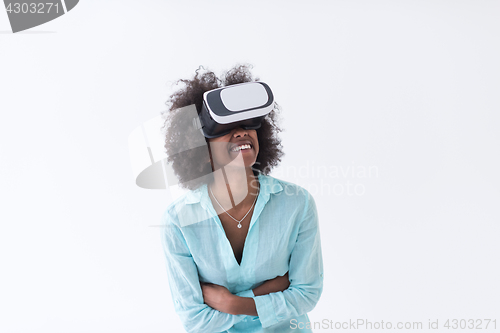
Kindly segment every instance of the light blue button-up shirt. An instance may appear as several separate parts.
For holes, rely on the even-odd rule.
[[[323,267],[317,209],[313,198],[310,193],[300,186],[259,173],[258,177],[260,184],[260,189],[244,245],[241,265],[236,260],[231,245],[209,197],[206,184],[183,195],[170,204],[162,218],[161,238],[165,255],[169,283],[174,306],[187,332],[247,332],[311,332],[306,326],[309,321],[307,314],[317,303],[323,290]],[[254,299],[258,316],[232,315],[215,310],[204,303],[200,281],[224,286],[232,293],[242,297],[250,297]],[[284,291],[255,297],[252,290],[267,280],[283,275],[289,271],[290,287]]]

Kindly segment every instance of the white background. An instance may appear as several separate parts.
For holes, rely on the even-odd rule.
[[[11,34],[6,11],[0,10],[0,221],[0,332],[181,332],[181,323],[173,310],[157,225],[171,198],[166,190],[145,190],[134,185],[127,140],[131,130],[163,111],[176,79],[191,77],[200,64],[219,73],[239,63],[253,63],[253,72],[271,86],[283,110],[283,140],[286,156],[272,175],[311,188],[319,211],[325,271],[325,285],[321,301],[309,315],[311,320],[397,322],[438,320],[441,328],[446,319],[496,319],[500,329],[499,171],[500,1],[204,1],[109,1],[84,0],[63,17],[21,33]],[[321,167],[355,170],[375,166],[379,174],[363,178],[353,174],[319,177],[313,172]],[[345,185],[345,193],[314,189],[323,183]],[[359,184],[358,194],[348,195],[347,183]]]

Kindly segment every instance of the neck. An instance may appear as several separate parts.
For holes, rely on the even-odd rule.
[[[248,206],[252,205],[259,191],[258,178],[253,173],[252,168],[225,168],[217,170],[213,173],[214,177],[214,181],[209,186],[220,204],[227,210],[232,209],[248,209]]]

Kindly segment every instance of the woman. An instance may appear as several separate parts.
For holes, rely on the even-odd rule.
[[[248,66],[238,66],[227,72],[221,81],[213,72],[197,73],[191,80],[180,80],[186,86],[171,96],[165,147],[174,171],[181,185],[191,190],[173,202],[163,214],[162,243],[165,254],[170,288],[175,308],[187,332],[311,332],[310,328],[300,330],[309,320],[306,314],[314,308],[320,297],[323,286],[323,268],[317,212],[313,198],[306,190],[294,184],[276,179],[268,175],[271,169],[279,163],[283,154],[281,143],[277,135],[280,130],[276,122],[276,111],[272,111],[264,118],[259,129],[232,128],[230,132],[215,138],[204,138],[206,142],[196,149],[184,150],[198,138],[179,124],[190,123],[180,119],[187,107],[194,104],[199,115],[202,105],[204,92],[225,86],[254,81]]]

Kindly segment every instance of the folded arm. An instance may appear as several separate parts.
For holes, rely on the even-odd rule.
[[[252,299],[255,305],[255,309],[264,328],[271,326],[281,321],[304,314],[312,310],[319,300],[323,289],[323,268],[321,246],[317,212],[314,200],[310,194],[306,192],[307,196],[306,208],[301,220],[299,227],[296,241],[290,257],[289,268],[289,273],[290,285],[286,290],[277,292],[270,293],[266,295],[256,295]],[[239,304],[244,306],[240,307],[238,311],[232,312],[235,314],[250,314],[255,313],[249,301],[243,300]]]
[[[316,206],[312,197],[308,192],[306,208],[300,224],[296,241],[290,257],[289,268],[286,278],[280,277],[268,281],[250,291],[245,291],[240,295],[234,295],[228,294],[227,290],[219,289],[220,293],[226,296],[221,305],[212,302],[208,296],[207,303],[219,311],[234,315],[245,315],[258,316],[264,328],[295,316],[299,316],[312,310],[319,300],[323,289],[323,268],[321,246]]]
[[[242,314],[254,316],[258,315],[253,297],[256,296],[266,295],[272,293],[286,290],[290,284],[287,271],[286,275],[274,277],[274,279],[268,280],[252,290],[248,290],[232,295],[225,287],[207,283],[202,283],[202,290],[205,303],[214,309],[226,313],[235,315]]]
[[[245,315],[234,315],[218,311],[205,304],[203,298],[202,289],[199,281],[198,270],[180,229],[175,223],[176,219],[166,212],[163,218],[162,239],[162,245],[166,258],[166,262],[169,284],[175,310],[178,314],[187,332],[219,332],[227,330],[247,316]]]

